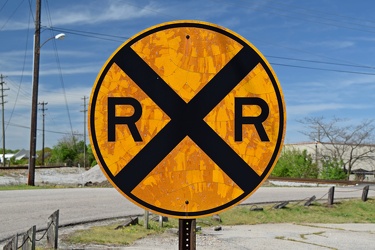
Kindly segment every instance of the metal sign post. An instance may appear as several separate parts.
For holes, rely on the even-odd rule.
[[[195,250],[196,248],[196,219],[179,219],[179,250]]]

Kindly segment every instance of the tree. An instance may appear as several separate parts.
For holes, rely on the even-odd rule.
[[[75,134],[70,134],[63,137],[63,138],[58,141],[57,145],[54,146],[51,153],[51,162],[60,163],[64,163],[68,166],[72,166],[77,164],[78,163],[78,159],[77,157],[82,150],[83,153],[83,147],[80,151],[79,146],[83,146],[84,145],[79,145],[78,138]]]
[[[294,149],[284,149],[272,173],[272,176],[282,177],[303,178],[317,178],[318,176],[319,170],[315,163],[313,163],[313,160],[310,154],[308,154],[306,150],[301,151]]]
[[[346,174],[348,180],[354,164],[361,162],[365,162],[369,160],[374,160],[375,156],[375,152],[374,137],[375,127],[372,120],[365,120],[357,125],[348,123],[348,120],[337,118],[335,117],[329,120],[322,117],[307,117],[300,121],[303,124],[309,129],[303,133],[323,147],[320,153],[322,157],[330,157],[338,160],[338,161],[343,163],[342,167]]]
[[[50,161],[50,160],[52,153],[52,149],[48,147],[45,147],[44,150],[44,164],[48,164]],[[42,165],[42,158],[43,150],[40,150],[36,152],[37,156],[36,163],[38,165]]]
[[[97,165],[97,163],[93,153],[91,145],[89,144],[86,151],[87,155],[86,157],[90,167],[92,167],[96,165]]]
[[[320,177],[321,179],[330,180],[342,180],[346,179],[346,174],[342,167],[343,163],[335,158],[326,157],[321,160],[322,164],[322,167],[320,173]]]
[[[64,163],[68,166],[78,166],[79,163],[81,167],[84,166],[84,152],[86,150],[86,162],[88,166],[92,166],[93,162],[97,163],[96,162],[94,157],[90,146],[85,145],[84,141],[79,139],[78,135],[73,134],[69,134],[60,139],[57,144],[53,148],[50,154],[49,162],[60,163]],[[84,150],[84,147],[87,149]]]

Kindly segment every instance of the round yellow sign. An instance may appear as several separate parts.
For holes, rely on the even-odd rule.
[[[239,203],[253,193],[270,174],[280,153],[284,139],[286,118],[283,95],[276,76],[267,61],[255,47],[236,33],[210,23],[193,21],[175,21],[152,27],[134,36],[119,47],[106,62],[98,76],[92,90],[89,108],[89,127],[91,144],[98,163],[109,180],[123,195],[139,206],[157,213],[178,218],[195,218],[217,213]]]

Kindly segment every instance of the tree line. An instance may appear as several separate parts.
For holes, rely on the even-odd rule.
[[[335,117],[328,119],[321,117],[308,117],[298,121],[305,126],[306,130],[301,132],[317,145],[321,148],[316,154],[314,158],[304,150],[289,149],[285,148],[280,157],[273,171],[272,176],[302,178],[316,178],[334,180],[348,179],[354,166],[364,169],[364,165],[374,166],[375,158],[375,127],[372,120],[364,120],[358,124],[354,124],[349,120]]]
[[[85,145],[84,141],[79,139],[79,137],[75,135],[67,135],[58,141],[56,145],[51,148],[48,147],[44,148],[44,164],[43,163],[42,150],[37,151],[36,165],[40,166],[42,165],[63,165],[68,167],[77,166],[82,166],[91,167],[96,165],[96,161],[94,156],[90,145]],[[10,165],[28,165],[28,159],[24,159],[16,160],[13,156],[8,163]],[[17,150],[6,150],[7,153],[17,153]]]
[[[301,150],[284,148],[271,176],[303,178],[315,178],[339,180],[342,179],[349,179],[353,166],[357,165],[360,169],[361,164],[370,164],[374,165],[375,159],[375,127],[372,120],[363,121],[356,125],[345,119],[335,118],[327,119],[323,117],[311,117],[298,121],[304,125],[306,130],[301,132],[320,147],[319,154],[314,157],[305,150]],[[60,164],[67,166],[83,166],[90,167],[97,164],[90,145],[85,145],[84,141],[74,134],[65,136],[53,147],[44,149],[44,165]],[[28,159],[22,159],[17,161],[14,158],[10,160],[10,165],[24,165],[28,164]],[[42,149],[37,154],[36,165],[42,165]],[[16,151],[7,150],[7,153],[16,153]]]

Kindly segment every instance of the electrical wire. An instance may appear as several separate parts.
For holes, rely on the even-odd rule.
[[[108,34],[103,34],[95,32],[82,31],[71,29],[61,28],[52,26],[52,22],[49,10],[48,0],[47,3],[47,13],[50,27],[42,26],[47,30],[63,32],[69,34],[83,36],[98,39],[117,42],[123,42],[124,39],[129,39],[129,37],[112,35]],[[335,63],[322,61],[301,59],[276,56],[268,56],[266,57],[277,59],[290,61],[292,60],[314,64],[325,64],[329,65],[369,69],[374,69],[374,66],[355,64]],[[330,69],[298,65],[291,65],[293,64],[270,62],[273,65],[298,68],[316,70],[330,71],[334,72],[355,74],[368,75],[375,75],[374,73],[335,69]],[[306,13],[301,13],[297,11],[290,11],[292,8],[285,9],[269,6],[266,8],[278,11],[284,11],[284,13],[275,12],[275,11],[267,12],[290,18],[294,18],[301,19],[305,21],[313,22],[332,26],[332,24],[327,24],[314,20],[298,17],[291,16],[291,13],[302,15],[307,15]],[[71,119],[66,97],[66,93],[62,76],[62,73],[60,61],[58,57],[55,40],[54,42],[55,54],[57,54],[56,60],[58,65],[64,93],[65,102],[67,109],[70,127],[73,134],[73,131]],[[370,25],[352,23],[348,21],[342,22],[340,21],[342,20],[326,17],[321,18],[327,21],[341,22],[343,25],[342,28],[347,28],[351,29],[350,27],[344,25],[355,25],[359,26],[361,31],[372,32],[374,31],[364,30],[360,28],[374,28]],[[26,97],[28,95],[22,91],[21,85],[24,77],[25,58],[22,71],[21,81],[18,87],[16,100],[8,123],[10,123],[15,107],[18,102],[18,96],[21,94]],[[332,15],[332,17],[341,17],[348,20],[352,19],[363,21],[373,22],[373,21],[338,15],[333,15],[329,13],[325,13],[328,15]],[[3,29],[14,14],[20,7],[25,0],[22,0],[21,2],[5,23],[0,30]],[[284,5],[302,10],[311,11],[311,9],[306,9],[293,5],[282,4]],[[31,2],[28,0],[30,10],[29,23],[30,25],[30,16],[34,18],[32,13]],[[310,13],[308,16],[318,18],[319,16]],[[7,0],[1,7],[0,12],[9,1]],[[319,13],[324,13],[323,11],[313,10]],[[26,57],[27,46],[26,45],[25,56]],[[156,13],[162,14],[161,12],[154,11]],[[303,51],[305,53],[314,54],[309,52]],[[244,7],[242,5],[237,5],[238,6]],[[333,58],[329,59],[338,60]],[[28,27],[28,33],[29,31],[29,25]],[[320,55],[318,56],[322,57],[324,56]]]
[[[375,33],[375,30],[361,29],[367,26],[368,28],[375,29],[375,26],[371,26],[360,24],[348,22],[349,21],[343,19],[339,20],[334,19],[316,15],[310,12],[304,13],[297,12],[290,8],[286,9],[275,7],[274,4],[267,4],[261,11],[262,13],[266,13],[283,17],[300,20],[307,22],[315,23],[324,25],[353,30],[372,33]],[[246,4],[242,3],[242,5],[235,1],[230,2],[226,1],[224,4],[221,0],[220,2],[223,4],[235,6],[239,6],[241,8],[248,9],[252,10],[256,8],[250,7]],[[344,25],[347,24],[352,25],[361,27],[360,28]],[[296,16],[290,14],[295,14],[302,15],[302,17]],[[315,19],[306,18],[306,16],[312,17]],[[351,20],[351,17],[347,17],[348,20]],[[217,2],[219,0],[211,0]]]
[[[28,28],[27,29],[25,43],[25,50],[22,67],[21,74],[21,78],[19,83],[17,87],[16,96],[13,107],[12,108],[8,121],[7,126],[6,124],[5,130],[7,130],[8,126],[8,125],[11,121],[13,117],[14,111],[15,111],[18,100],[21,90],[21,86],[23,82],[25,69],[27,55],[28,45],[29,36],[30,28],[30,21],[31,15],[29,14]],[[24,95],[30,97],[24,93],[23,93]]]
[[[339,66],[343,66],[360,68],[375,69],[375,67],[374,66],[370,66],[353,64],[338,63],[328,62],[313,60],[302,59],[285,57],[275,56],[265,55],[266,58],[273,58],[277,59],[290,60],[304,62],[321,64],[325,64]]]
[[[322,68],[312,67],[297,65],[284,64],[278,63],[274,63],[270,62],[272,66],[273,65],[289,67],[299,68],[306,69],[316,70],[327,71],[333,72],[346,73],[352,74],[369,75],[375,75],[375,73],[366,72],[352,71],[342,70],[334,69],[330,69]]]
[[[4,4],[2,5],[0,9],[0,14],[1,12],[5,6],[8,2],[8,0],[6,0]]]
[[[1,32],[3,29],[11,19],[21,6],[23,4],[24,0],[22,0],[18,6],[16,8],[5,22],[3,25],[0,29]]]
[[[114,41],[118,41],[120,40],[115,40],[108,38],[104,37],[112,37],[126,39],[130,38],[123,36],[115,36],[107,34],[77,30],[67,29],[52,27],[45,28],[56,31],[66,32],[66,33],[70,32],[72,34],[76,35],[89,37],[106,40]],[[324,64],[332,65],[337,66],[343,66],[360,68],[371,69],[375,69],[375,67],[373,66],[354,64],[342,63],[338,63],[323,61],[292,58],[277,56],[272,56],[268,55],[265,57],[291,61],[291,60],[311,63]],[[332,69],[321,68],[305,66],[288,64],[275,63],[271,63],[271,64],[280,66],[289,67],[309,69],[314,70],[318,70],[335,72],[355,74],[370,75],[375,75],[375,73],[355,71],[344,70]]]
[[[56,61],[59,73],[59,76],[63,92],[66,110],[67,111],[68,119],[71,131],[72,136],[73,134],[73,129],[70,112],[66,94],[65,85],[62,72],[61,66],[59,58],[58,53],[56,42],[57,41],[53,40],[53,43]],[[48,22],[49,22],[50,26],[52,26],[52,19],[50,14],[49,3],[49,2],[50,1],[46,0],[46,6]],[[51,35],[53,35],[53,33],[51,30]]]
[[[56,134],[70,135],[77,136],[81,136],[84,134],[80,133],[77,133],[73,132],[73,134],[70,132],[65,132],[49,130],[45,130],[45,132]],[[30,126],[23,125],[12,123],[8,123],[7,125],[20,128],[24,128],[30,130]],[[42,131],[42,129],[37,129],[37,131]]]
[[[28,0],[29,6],[29,8],[30,14],[34,23],[35,23],[35,19],[33,13],[31,2],[31,0]]]
[[[92,32],[77,30],[62,28],[50,26],[42,26],[46,29],[48,29],[54,31],[63,32],[69,34],[87,37],[99,39],[103,40],[119,42],[123,42],[124,40],[129,39],[129,37],[121,36],[117,36],[108,34],[104,34],[95,32]]]
[[[351,22],[349,21],[356,20],[366,22],[374,23],[375,25],[375,20],[366,19],[360,18],[353,16],[349,16],[343,15],[336,13],[330,13],[316,9],[309,8],[298,6],[294,4],[289,4],[279,1],[275,1],[269,0],[269,2],[273,2],[272,5],[279,5],[286,6],[288,11],[289,10],[292,8],[297,9],[308,11],[307,13],[320,13],[324,15],[333,16],[335,16],[343,19],[339,21],[343,21],[349,23],[356,24],[358,23]],[[322,16],[314,16],[319,18]],[[302,13],[299,14],[306,14],[306,12]],[[361,25],[366,26],[368,25],[358,24]]]

